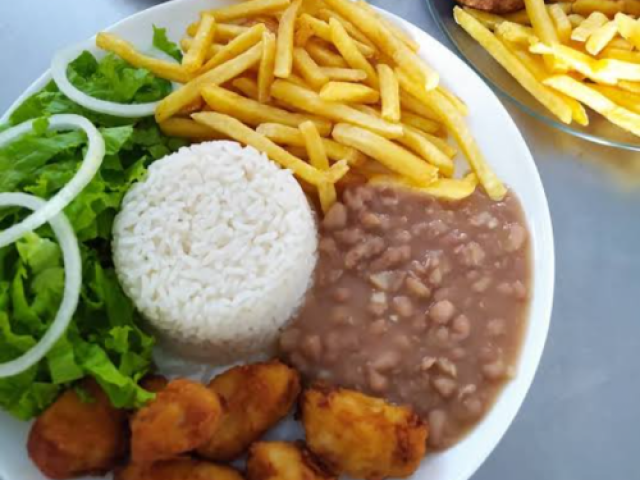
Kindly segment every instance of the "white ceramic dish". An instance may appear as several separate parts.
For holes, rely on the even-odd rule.
[[[488,456],[498,443],[515,417],[533,380],[547,336],[553,302],[555,260],[552,228],[546,197],[533,159],[516,126],[492,91],[465,63],[427,34],[416,27],[390,14],[385,15],[404,27],[421,46],[421,55],[440,72],[443,83],[467,102],[470,112],[467,120],[485,155],[501,178],[516,192],[523,206],[532,238],[533,266],[533,292],[529,322],[516,378],[507,386],[488,415],[467,438],[446,452],[429,455],[413,478],[417,480],[467,480]],[[124,37],[143,49],[151,48],[152,24],[167,27],[170,38],[180,39],[186,26],[196,18],[200,10],[230,4],[230,0],[174,0],[137,14],[108,29]],[[30,424],[14,419],[0,412],[0,480],[43,480],[44,478],[29,460],[25,447]],[[48,71],[29,88],[13,107],[43,87],[50,78]],[[284,425],[274,433],[278,437],[291,435],[300,430],[291,425]]]

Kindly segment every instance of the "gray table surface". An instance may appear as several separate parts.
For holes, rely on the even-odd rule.
[[[516,420],[501,443],[475,476],[473,480],[601,480],[605,478],[620,480],[640,479],[637,436],[640,429],[640,377],[638,373],[640,344],[640,153],[625,152],[592,144],[556,131],[522,113],[505,100],[505,105],[522,131],[538,165],[549,200],[555,232],[557,265],[556,292],[552,326],[542,363],[530,392]],[[83,39],[127,16],[161,2],[156,0],[1,0],[0,5],[0,63],[1,69],[0,112],[6,110],[16,97],[48,67],[52,55],[58,48]],[[449,46],[421,0],[378,0],[373,2],[411,21]]]

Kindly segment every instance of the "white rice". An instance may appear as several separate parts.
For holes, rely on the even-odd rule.
[[[164,345],[196,359],[218,364],[260,358],[274,347],[279,332],[299,307],[310,284],[316,260],[317,236],[313,214],[303,192],[290,171],[281,169],[253,148],[244,148],[235,142],[217,141],[185,148],[152,164],[145,180],[131,188],[115,221],[113,247],[116,270],[125,291],[152,326]]]

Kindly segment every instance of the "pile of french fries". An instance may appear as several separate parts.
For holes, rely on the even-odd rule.
[[[545,4],[544,0],[525,0],[526,10],[501,16],[467,8],[455,7],[454,14],[457,23],[468,33],[527,90],[562,122],[568,124],[574,121],[583,127],[590,123],[584,106],[591,108],[613,123],[635,135],[640,136],[640,17],[640,0],[577,0],[570,2]]]
[[[451,200],[465,198],[480,184],[493,199],[501,199],[507,191],[488,165],[464,121],[468,109],[463,102],[440,84],[438,74],[417,54],[419,46],[410,36],[363,1],[335,0],[250,0],[234,5],[202,12],[198,21],[189,26],[181,43],[184,54],[182,64],[174,64],[143,55],[123,39],[104,33],[97,36],[97,46],[115,53],[134,65],[146,68],[161,77],[184,84],[158,104],[156,120],[166,134],[195,140],[231,139],[264,152],[270,159],[293,172],[307,193],[316,196],[323,211],[327,211],[336,200],[340,188],[364,182],[396,184]],[[454,161],[460,147],[472,171],[463,178],[456,177]],[[447,142],[450,133],[458,148]]]

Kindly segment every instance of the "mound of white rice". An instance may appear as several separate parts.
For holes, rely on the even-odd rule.
[[[185,148],[152,164],[145,180],[131,188],[115,221],[113,247],[116,270],[125,291],[152,326],[164,345],[194,358],[216,364],[259,358],[274,346],[279,332],[296,311],[310,285],[316,260],[317,235],[313,214],[302,190],[289,171],[281,169],[253,148],[245,148],[234,142],[218,141]]]

